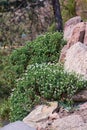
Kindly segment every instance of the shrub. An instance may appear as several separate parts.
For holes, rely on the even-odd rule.
[[[59,58],[60,51],[62,47],[65,43],[65,41],[63,39],[63,35],[61,33],[57,32],[53,33],[47,33],[44,35],[40,36],[35,40],[31,42],[28,42],[27,45],[19,49],[15,50],[12,54],[10,58],[10,61],[12,65],[13,70],[17,73],[16,74],[20,75],[26,68],[28,64],[38,63],[40,64],[44,62],[46,63],[51,62],[56,62],[54,63],[58,62],[58,58]]]
[[[38,63],[31,65],[28,66],[26,71],[21,78],[17,80],[17,86],[14,90],[10,98],[11,106],[11,114],[10,112],[11,120],[13,121],[21,119],[29,113],[34,106],[38,103],[40,103],[41,99],[43,99],[51,101],[55,100],[58,101],[67,101],[68,99],[68,103],[72,98],[76,91],[81,89],[85,87],[86,87],[86,81],[84,81],[80,79],[78,79],[76,75],[72,74],[67,74],[69,73],[64,72],[63,67],[57,64],[48,64],[42,63],[44,64],[36,64]]]
[[[6,101],[7,100],[2,100],[2,102],[0,102],[0,118],[2,121],[2,122],[6,120],[10,120],[9,119],[10,105],[9,107],[10,104],[8,100]]]
[[[6,95],[7,96],[10,92],[9,88],[11,88],[7,85],[8,83],[6,81],[6,75],[7,71],[6,73],[5,69],[8,65],[8,55],[6,51],[1,49],[0,52],[0,98],[4,97],[4,99]],[[12,77],[11,76],[11,78],[12,78]]]

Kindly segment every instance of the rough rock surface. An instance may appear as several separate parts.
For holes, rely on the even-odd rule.
[[[49,102],[49,105],[42,105],[35,107],[37,108],[33,110],[28,116],[23,119],[24,123],[30,124],[29,125],[29,126],[36,127],[38,123],[43,122],[47,120],[49,117],[51,113],[52,115],[53,110],[57,108],[57,102]]]
[[[87,101],[87,89],[83,89],[85,90],[82,90],[73,96],[73,101],[78,102],[83,102]]]
[[[83,103],[79,105],[79,110],[86,110],[87,112],[87,102]]]
[[[83,44],[79,42],[70,47],[67,51],[65,60],[64,67],[67,72],[74,72],[83,76],[83,78],[87,78],[87,46],[86,46]]]
[[[69,41],[70,37],[71,38],[74,27],[76,24],[81,22],[81,17],[79,16],[75,16],[77,17],[74,17],[70,19],[65,23],[64,30],[64,39],[68,41]]]
[[[61,62],[65,62],[65,59],[67,51],[71,46],[78,42],[82,42],[83,44],[87,45],[87,22],[81,22],[77,23],[75,26],[74,24],[72,28],[70,24],[66,29],[65,27],[64,33],[65,37],[64,35],[65,39],[69,39],[67,41],[67,43],[63,48],[61,51],[61,53],[59,61]],[[71,27],[71,31],[69,31],[70,29]]]
[[[34,111],[29,114],[33,116],[33,117],[31,120],[31,117],[28,116],[28,122],[26,122],[29,126],[31,125],[29,121],[32,121],[32,125],[36,127],[37,130],[87,130],[87,102],[83,103],[74,107],[74,111],[69,112],[68,110],[62,107],[61,107],[59,112],[55,111],[53,114],[51,110],[50,112],[50,109],[47,109],[48,105],[47,108],[45,104],[43,108],[45,112],[46,111],[49,111],[49,115],[45,119],[41,116],[40,117],[41,113],[42,113],[42,115],[43,115],[43,112],[45,115],[44,116],[45,118],[46,116],[46,115],[48,112],[45,113],[43,111],[40,110],[40,106],[35,109],[37,110],[34,110]],[[37,119],[34,119],[38,121],[36,121],[36,125],[34,121],[33,122],[34,118],[34,116]],[[35,115],[37,113],[38,116],[36,116]],[[32,115],[32,113],[35,114],[33,115]],[[39,112],[40,114],[39,116]],[[42,108],[42,105],[41,106]],[[36,112],[34,113],[33,112]]]
[[[83,119],[84,122],[87,123],[87,102],[84,106],[84,110],[83,108],[82,110],[80,114],[80,115]],[[86,110],[85,108],[86,106]]]
[[[71,38],[69,40],[67,44],[69,48],[70,47],[74,44],[78,42],[78,41],[83,43],[84,41],[85,31],[86,25],[87,23],[83,22],[81,22],[76,25],[74,27]]]
[[[63,119],[57,119],[53,124],[53,128],[55,128],[55,130],[71,130],[76,129],[79,127],[84,126],[84,123],[81,117],[79,116],[81,115],[70,115],[70,116],[62,118]],[[86,126],[86,128],[87,128],[87,127]],[[79,130],[80,129],[78,129],[78,130]],[[86,130],[86,129],[85,128],[85,130]]]

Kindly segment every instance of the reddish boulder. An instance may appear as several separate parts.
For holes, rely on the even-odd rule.
[[[65,59],[64,67],[65,71],[70,72],[75,72],[75,73],[80,75],[85,79],[87,79],[87,46],[83,44],[80,42],[79,42],[75,44],[70,47],[67,51]]]
[[[61,51],[60,57],[59,61],[62,62],[66,61],[65,60],[67,50],[73,45],[78,42],[80,42],[86,45],[87,45],[87,22],[81,22],[77,24],[73,27],[73,29],[72,34],[70,38],[67,43],[67,45],[65,45]]]
[[[70,19],[65,23],[64,30],[64,39],[68,41],[71,37],[72,35],[73,30],[75,25],[81,22],[81,17],[79,16],[75,16],[77,17],[74,17]]]
[[[67,44],[70,48],[74,43],[81,42],[83,43],[84,41],[84,37],[85,33],[86,23],[84,22],[80,22],[82,23],[78,23],[78,24],[74,26],[73,32],[71,37]]]
[[[69,48],[66,44],[62,49],[61,52],[60,56],[59,61],[60,62],[64,63],[65,61],[65,59],[67,51]]]
[[[73,44],[74,44],[78,42],[79,42],[83,43],[84,41],[84,37],[85,33],[86,23],[84,22],[80,22],[82,23],[79,23],[76,25],[74,27],[71,38],[70,39],[67,44],[70,48]]]

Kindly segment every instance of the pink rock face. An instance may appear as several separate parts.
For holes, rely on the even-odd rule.
[[[38,123],[40,124],[43,123],[45,128],[46,123],[45,123],[48,119],[49,118],[54,118],[52,117],[53,115],[51,115],[53,111],[57,108],[57,102],[49,102],[48,104],[50,105],[40,105],[35,108],[28,116],[23,119],[23,122],[32,127],[37,127]],[[39,126],[38,125],[38,130],[39,130]],[[58,117],[54,117],[56,118]],[[57,115],[54,115],[55,116]]]
[[[80,127],[85,125],[83,122],[83,120],[81,116],[79,115],[71,115],[66,117],[65,117],[61,119],[56,120],[53,124],[53,128],[55,128],[51,130],[85,130],[87,129],[83,129]],[[87,128],[87,127],[86,126],[86,128]]]
[[[71,35],[67,43],[67,45],[65,45],[61,51],[60,57],[59,61],[61,62],[65,62],[65,59],[67,51],[71,46],[78,42],[80,42],[86,45],[87,45],[87,22],[81,22],[79,23],[75,25],[74,24],[73,31],[71,28],[72,32],[70,35]],[[66,31],[68,31],[67,29]]]
[[[81,22],[81,17],[80,16],[76,16],[76,17],[70,19],[65,23],[64,30],[64,39],[68,41],[71,37],[72,35],[73,30],[75,25]]]
[[[84,78],[82,79],[87,79],[87,46],[79,42],[75,44],[70,47],[67,51],[65,59],[64,67],[65,71],[70,72],[75,72],[75,73],[80,75]]]
[[[79,23],[76,25],[74,27],[71,38],[70,39],[67,44],[68,46],[69,47],[70,47],[74,44],[78,42],[82,42],[83,44],[84,40],[84,37],[85,33],[86,23],[84,22],[80,22],[82,23]]]
[[[79,106],[79,110],[82,110],[87,109],[87,102],[85,103],[84,103],[80,105]]]
[[[64,63],[66,55],[66,53],[69,48],[66,44],[61,51],[60,58],[59,57],[59,62],[60,62]]]

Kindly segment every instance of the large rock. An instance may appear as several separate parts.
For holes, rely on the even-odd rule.
[[[70,47],[74,44],[78,42],[78,41],[83,43],[84,41],[85,31],[86,25],[87,23],[83,22],[79,23],[76,25],[74,27],[71,38],[70,39],[67,44],[68,47]]]
[[[36,127],[37,130],[87,130],[87,103],[79,106],[78,109],[75,109],[74,113],[70,113],[65,110],[68,113],[61,116],[61,113],[64,113],[64,108],[60,108],[60,109],[59,113],[54,112],[53,114],[53,112],[56,107],[57,107],[57,103],[55,102],[50,104],[52,105],[51,106],[43,105],[38,106],[35,110],[33,110],[26,118],[25,117],[23,121],[29,125],[29,126],[33,126]],[[84,113],[83,111],[84,108]]]
[[[64,30],[64,39],[68,41],[69,41],[70,37],[71,38],[74,27],[76,24],[81,22],[81,17],[79,16],[75,16],[77,17],[74,17],[70,19],[65,23]]]
[[[79,42],[75,44],[68,49],[66,55],[65,60],[64,67],[67,72],[74,72],[81,75],[85,78],[87,78],[87,46]]]
[[[9,124],[0,129],[1,130],[37,130],[34,128],[32,128],[23,122],[21,121],[17,121],[13,123],[11,123]]]
[[[85,90],[82,90],[73,96],[73,101],[78,102],[83,102],[87,101],[87,89],[83,89]]]
[[[82,127],[86,126],[85,125],[85,122],[84,124],[83,120],[80,115],[72,115],[59,119],[55,120],[52,126],[54,129],[55,130],[83,130]],[[86,130],[87,130],[87,124],[86,127],[83,129]]]
[[[65,45],[61,51],[60,60],[62,62],[66,61],[65,60],[67,50],[73,45],[78,42],[82,42],[83,44],[87,44],[87,22],[81,22],[77,24],[73,27],[72,33],[69,35],[71,35],[67,43],[67,45]],[[66,31],[68,31],[67,29]]]
[[[64,63],[65,61],[66,54],[68,49],[69,49],[68,45],[66,45],[62,48],[61,53],[59,58],[59,62],[60,62]]]
[[[41,122],[45,122],[48,118],[50,115],[51,113],[52,115],[53,110],[57,108],[57,102],[49,102],[49,105],[43,105],[37,106],[37,108],[32,111],[28,116],[23,119],[24,123],[28,124],[28,125],[33,127],[37,127],[37,124]]]

